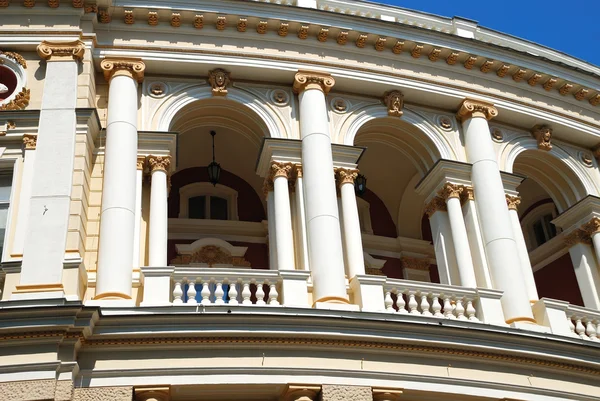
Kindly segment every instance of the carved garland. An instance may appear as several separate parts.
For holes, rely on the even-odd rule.
[[[30,90],[24,87],[23,87],[21,91],[17,94],[13,100],[7,103],[0,106],[0,111],[8,111],[21,110],[25,109],[28,105],[30,100]]]

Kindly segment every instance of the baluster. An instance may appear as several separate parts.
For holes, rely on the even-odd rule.
[[[183,300],[182,299],[183,293],[181,279],[180,281],[179,279],[175,281],[175,286],[173,292],[173,304],[176,305],[183,304]]]
[[[462,298],[458,298],[456,299],[455,300],[456,304],[455,305],[454,312],[457,318],[457,319],[462,320],[467,320],[467,319],[464,314],[465,310],[463,303],[463,299]]]
[[[576,334],[575,329],[575,325],[574,325],[572,320],[573,318],[573,316],[569,316],[567,317],[568,321],[568,325],[570,329],[573,334]]]
[[[428,299],[428,294],[421,292],[420,297],[421,295],[421,300],[420,305],[423,317],[424,316],[432,316],[432,314],[430,311],[430,305]]]
[[[257,300],[256,305],[265,305],[266,303],[264,300],[265,295],[262,281],[260,284],[255,282],[256,284],[257,289],[256,292],[256,296]]]
[[[398,313],[402,314],[406,314],[407,312],[406,308],[405,307],[406,304],[403,296],[403,292],[401,291],[397,291],[396,294],[397,294],[397,298],[396,305],[398,308]]]
[[[473,305],[473,301],[467,298],[467,301],[466,314],[468,318],[468,320],[477,322],[479,321],[477,317],[475,316],[476,314],[476,310]]]
[[[195,280],[191,279],[188,279],[187,301],[186,304],[194,305],[197,304],[197,300],[195,298],[197,293],[195,287]]]
[[[599,342],[600,340],[600,320],[595,320],[596,328],[596,338]]]
[[[211,303],[210,298],[211,292],[209,288],[209,282],[205,280],[202,284],[201,296],[202,296],[201,304],[204,305],[210,305]]]
[[[385,291],[384,302],[385,308],[387,312],[391,312],[391,313],[395,312],[393,306],[393,300],[391,296],[391,291],[387,290]]]
[[[586,326],[586,334],[590,340],[594,341],[598,341],[596,332],[596,328],[592,322],[592,320],[591,319],[587,319]]]
[[[450,296],[448,295],[443,294],[444,304],[443,308],[444,316],[449,319],[454,319],[456,318],[453,313],[453,307],[450,300]]]
[[[410,310],[409,314],[420,314],[420,313],[417,308],[418,308],[418,304],[415,298],[415,294],[413,290],[409,290],[408,294],[409,298],[408,306]]]
[[[248,305],[252,304],[251,297],[250,282],[245,280],[242,283],[243,287],[242,292],[242,304],[244,305]]]
[[[269,294],[268,296],[269,300],[268,304],[271,305],[275,306],[280,305],[279,301],[278,300],[278,294],[275,283],[271,283],[270,285],[269,283]]]
[[[229,300],[228,304],[231,305],[238,305],[238,301],[237,296],[238,298],[238,292],[236,287],[237,283],[234,281],[230,281],[228,282],[229,286]]]
[[[576,322],[575,326],[575,330],[579,337],[583,339],[587,339],[587,337],[585,333],[585,328],[582,323],[582,319],[579,317],[575,317]]]
[[[215,304],[220,305],[224,304],[225,303],[223,299],[224,293],[224,291],[222,287],[222,283],[221,281],[217,281],[216,283],[215,294]]]
[[[437,295],[433,295],[432,301],[432,305],[433,315],[436,317],[444,317],[444,316],[441,312],[441,306],[439,302],[439,299]]]

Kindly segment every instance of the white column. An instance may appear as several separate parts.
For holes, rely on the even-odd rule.
[[[306,229],[306,218],[304,196],[304,189],[302,173],[302,166],[297,163],[294,167],[296,181],[295,182],[295,194],[296,216],[296,235],[298,238],[297,246],[298,264],[301,270],[309,270],[309,266],[308,245]]]
[[[428,215],[431,228],[438,272],[441,284],[454,285],[458,284],[458,278],[457,265],[452,238],[449,220],[446,212],[447,206],[444,200],[439,197],[434,197],[425,208],[425,213]]]
[[[359,216],[354,186],[354,181],[358,174],[358,170],[352,170],[340,168],[336,170],[341,196],[341,200],[342,208],[341,213],[343,222],[342,226],[344,231],[343,235],[346,255],[346,261],[348,269],[348,278],[351,279],[357,275],[365,275],[365,270],[362,240]]]
[[[465,145],[468,160],[472,165],[472,179],[475,201],[481,225],[484,244],[488,260],[490,271],[495,287],[503,291],[502,303],[507,323],[520,322],[535,323],[521,268],[519,255],[505,198],[505,194],[496,155],[491,137],[487,120],[497,116],[497,111],[493,105],[488,103],[466,99],[462,104],[458,114],[462,120]]]
[[[532,304],[536,303],[539,299],[538,291],[537,290],[532,267],[519,218],[517,209],[520,203],[520,197],[515,197],[506,195],[506,199],[515,238],[519,254],[524,281],[526,287],[529,300]]]
[[[480,225],[474,200],[473,187],[465,187],[461,196],[462,207],[473,262],[478,288],[484,288],[489,289],[493,288],[486,255],[482,237]]]
[[[564,241],[569,250],[570,255],[578,284],[585,307],[600,310],[600,274],[598,268],[598,264],[591,246],[592,242],[585,230],[577,229],[565,237]]]
[[[104,59],[101,64],[105,77],[109,82],[109,91],[102,201],[100,225],[99,256],[95,300],[131,300],[133,250],[136,208],[137,134],[138,84],[143,78],[144,65],[140,60],[128,59]]]
[[[448,215],[457,262],[461,285],[465,287],[475,288],[477,286],[473,264],[465,225],[460,200],[460,195],[463,189],[461,186],[448,183],[440,190],[439,195],[446,200]]]
[[[148,163],[151,173],[151,189],[150,202],[149,225],[149,266],[167,266],[168,214],[168,184],[167,179],[171,161],[171,156],[148,156]]]
[[[140,267],[142,263],[140,256],[140,247],[142,208],[143,175],[145,163],[145,156],[138,156],[137,161],[136,184],[136,190],[134,226],[134,235],[133,254],[132,265],[134,269]]]
[[[80,41],[72,42],[42,42],[37,49],[39,54],[46,62],[44,89],[42,97],[35,162],[32,180],[28,216],[23,248],[23,260],[20,281],[12,298],[64,297],[64,289],[62,282],[70,208],[75,154],[76,130],[76,113],[78,62],[83,56],[86,46]]]
[[[29,134],[23,134],[24,149],[23,158],[23,167],[22,172],[19,198],[17,222],[11,255],[23,255],[25,238],[29,213],[29,208],[31,200],[32,183],[34,171],[35,153],[37,141],[37,135]]]
[[[274,191],[275,234],[277,239],[276,241],[277,255],[277,265],[279,270],[295,270],[291,212],[289,190],[288,180],[292,167],[292,163],[281,163],[273,162],[271,165],[271,178],[273,181]]]
[[[264,183],[263,189],[267,202],[267,215],[268,231],[269,253],[269,270],[278,270],[277,245],[276,228],[276,223],[274,189],[273,181],[268,176]]]
[[[348,300],[343,260],[342,245],[332,158],[332,152],[326,101],[325,95],[333,86],[335,82],[330,75],[320,73],[299,71],[295,76],[294,91],[299,94],[299,113],[302,144],[302,158],[310,264],[313,280],[313,297],[315,304],[325,302],[347,304]]]

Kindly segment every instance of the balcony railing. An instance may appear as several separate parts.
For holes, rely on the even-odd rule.
[[[569,328],[573,334],[579,336],[581,339],[600,342],[600,311],[590,309],[572,305],[569,305],[566,310],[566,314],[568,321]]]

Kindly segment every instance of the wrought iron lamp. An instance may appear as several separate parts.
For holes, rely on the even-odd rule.
[[[221,172],[221,168],[220,164],[215,161],[215,141],[216,131],[210,131],[210,135],[212,136],[212,141],[213,159],[211,163],[207,166],[209,180],[215,187],[219,181]]]
[[[359,196],[360,196],[364,195],[367,189],[367,179],[364,175],[360,174],[358,174],[356,178],[354,183],[355,189],[355,193]]]

